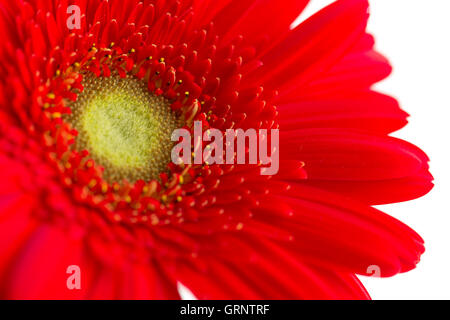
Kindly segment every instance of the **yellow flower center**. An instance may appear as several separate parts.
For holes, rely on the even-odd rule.
[[[173,130],[182,126],[182,120],[170,109],[170,102],[165,98],[156,96],[148,91],[145,82],[131,76],[122,79],[118,76],[100,77],[86,74],[83,81],[84,89],[78,96],[77,101],[71,104],[72,114],[66,118],[79,133],[74,146],[78,150],[88,150],[93,160],[104,168],[104,177],[108,182],[120,181],[125,179],[131,182],[141,179],[146,181],[156,179],[170,161],[171,149],[173,145],[170,138]]]

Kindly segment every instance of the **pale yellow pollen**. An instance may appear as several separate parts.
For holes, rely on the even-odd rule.
[[[146,83],[132,76],[128,76],[122,79],[116,74],[110,77],[96,77],[91,74],[84,74],[83,84],[84,88],[83,92],[79,94],[76,102],[70,104],[72,111],[71,115],[66,116],[66,120],[79,132],[74,146],[78,150],[88,150],[93,160],[104,168],[104,178],[109,182],[121,181],[125,179],[131,182],[141,179],[147,181],[158,178],[160,173],[164,171],[169,162],[173,145],[171,135],[174,130],[183,126],[181,119],[170,109],[170,103],[167,99],[155,95],[148,91]]]

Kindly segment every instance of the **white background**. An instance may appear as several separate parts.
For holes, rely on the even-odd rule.
[[[431,171],[435,178],[435,187],[427,196],[414,201],[378,207],[407,224],[417,231],[425,239],[426,251],[418,267],[411,272],[386,279],[360,277],[373,299],[450,299],[450,212],[449,208],[450,196],[450,19],[450,0],[369,0],[371,4],[371,16],[368,29],[376,37],[378,50],[389,58],[394,67],[394,73],[388,79],[377,85],[379,90],[392,95],[398,98],[404,110],[411,115],[408,126],[393,135],[414,143],[421,147],[431,157]],[[331,0],[311,0],[310,5],[298,20],[303,20],[319,9],[334,1]]]
[[[431,171],[435,178],[435,188],[423,198],[403,203],[382,206],[378,207],[406,223],[418,232],[425,239],[426,251],[416,269],[405,274],[398,275],[392,278],[360,278],[374,299],[450,299],[450,209],[450,74],[450,0],[369,0],[371,4],[371,16],[368,29],[376,37],[378,50],[389,58],[394,67],[394,72],[389,78],[376,86],[378,90],[396,97],[400,102],[404,110],[411,115],[408,126],[393,135],[418,145],[431,157]],[[313,0],[295,23],[299,23],[334,0]],[[181,287],[180,292],[185,299],[194,298],[189,291]]]

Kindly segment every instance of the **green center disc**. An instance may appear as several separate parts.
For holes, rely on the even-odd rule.
[[[173,130],[182,127],[182,122],[170,108],[170,102],[165,98],[156,96],[149,92],[144,82],[134,77],[121,78],[117,76],[105,77],[97,77],[86,74],[83,82],[84,88],[83,92],[79,94],[76,102],[71,105],[72,113],[67,119],[79,133],[75,145],[77,150],[88,150],[96,163],[104,167],[104,177],[108,182],[119,181],[125,179],[131,182],[141,179],[146,181],[156,179],[170,161],[171,149],[173,145],[170,138]]]

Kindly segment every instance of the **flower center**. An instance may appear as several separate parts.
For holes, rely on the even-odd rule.
[[[182,121],[170,107],[170,102],[165,98],[152,94],[147,88],[146,83],[130,75],[124,78],[114,75],[110,77],[97,77],[85,73],[83,82],[84,90],[79,94],[76,102],[71,105],[72,114],[67,119],[79,133],[76,139],[75,146],[76,150],[88,150],[93,160],[104,168],[104,179],[110,182],[120,181],[124,179],[134,182],[140,179],[147,181],[158,178],[160,173],[164,171],[170,160],[171,149],[173,145],[170,138],[173,130],[182,126]]]

